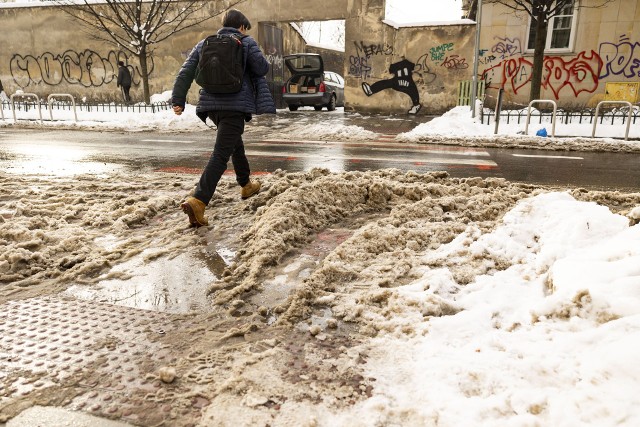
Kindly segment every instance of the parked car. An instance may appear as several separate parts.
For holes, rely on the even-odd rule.
[[[313,106],[316,111],[320,111],[324,106],[329,111],[333,111],[338,106],[344,106],[344,81],[343,77],[334,72],[324,70],[324,65],[321,55],[303,53],[284,56],[284,61],[292,76],[285,83],[283,87],[283,99],[291,111],[295,111],[301,106]]]

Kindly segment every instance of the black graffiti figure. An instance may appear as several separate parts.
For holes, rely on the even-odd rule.
[[[413,79],[412,73],[416,65],[405,58],[402,61],[391,64],[389,70],[393,77],[385,80],[381,80],[370,85],[363,81],[362,88],[367,97],[386,89],[392,89],[407,94],[411,99],[413,106],[407,113],[416,115],[421,108],[418,89]]]

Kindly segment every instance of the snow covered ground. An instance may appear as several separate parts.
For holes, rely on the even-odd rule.
[[[134,175],[123,173],[53,177],[0,172],[0,304],[15,298],[60,292],[77,297],[110,302],[108,289],[144,284],[149,272],[184,254],[216,254],[225,259],[225,269],[213,275],[207,289],[208,305],[246,316],[246,332],[230,331],[228,336],[245,336],[232,345],[191,347],[176,365],[181,383],[207,399],[199,425],[440,426],[640,426],[640,369],[636,363],[640,356],[640,193],[602,192],[581,189],[537,187],[490,178],[452,178],[442,172],[423,174],[393,170],[335,173],[317,169],[299,173],[280,171],[260,178],[264,187],[258,195],[242,203],[232,177],[225,176],[207,212],[211,226],[192,230],[177,207],[194,183],[195,177],[162,173]],[[465,141],[482,135],[495,142],[487,126],[472,122],[467,111],[457,109],[398,137],[397,141]],[[178,117],[169,112],[152,115],[102,116],[92,121],[45,124],[111,129],[209,130],[188,113]],[[326,139],[357,135],[358,141],[375,138],[364,128],[317,127],[307,136],[308,127],[271,121],[280,137]],[[582,140],[520,137],[515,127],[502,126],[501,140],[580,145]],[[634,151],[635,142],[601,139],[598,143]],[[256,354],[250,335],[261,335],[268,350]],[[192,394],[174,392],[171,402],[191,404]],[[202,271],[199,263],[185,260],[187,270]],[[307,337],[301,342],[291,343],[294,333]],[[175,346],[186,345],[186,338],[176,337]],[[189,335],[206,333],[206,325]],[[565,130],[585,137],[580,129]]]

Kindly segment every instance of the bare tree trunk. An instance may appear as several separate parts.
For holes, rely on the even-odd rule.
[[[146,104],[150,104],[149,76],[148,69],[146,48],[142,47],[138,57],[140,65],[140,70],[143,87],[143,97]]]
[[[546,44],[548,25],[548,18],[543,14],[539,14],[536,20],[536,35],[533,59],[533,66],[529,101],[540,99],[542,75],[544,62],[544,52]]]

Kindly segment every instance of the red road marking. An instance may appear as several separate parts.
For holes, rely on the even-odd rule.
[[[163,168],[155,169],[154,172],[166,172],[171,173],[192,174],[200,174],[202,173],[202,169],[195,168],[179,167],[167,167]]]
[[[486,150],[481,148],[473,147],[449,146],[450,145],[440,146],[423,146],[426,144],[410,144],[402,142],[389,143],[376,141],[365,141],[357,143],[344,143],[333,141],[316,141],[294,140],[261,140],[259,141],[255,141],[263,144],[298,145],[303,144],[335,144],[337,143],[345,147],[366,147],[368,142],[376,142],[375,148],[402,148],[410,146],[410,150],[425,150],[436,151],[453,152],[458,151],[475,153],[474,152],[484,153]],[[249,142],[245,147],[250,147],[251,143]]]
[[[163,168],[155,169],[154,172],[178,173],[181,174],[190,174],[199,175],[202,173],[202,169],[197,168],[179,167],[165,167]],[[272,172],[262,171],[252,171],[250,175],[268,175]],[[228,169],[223,173],[226,175],[230,175],[235,174],[235,171],[232,169]]]

